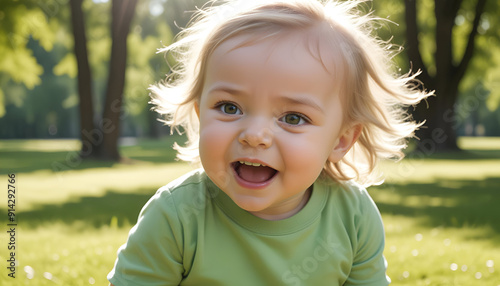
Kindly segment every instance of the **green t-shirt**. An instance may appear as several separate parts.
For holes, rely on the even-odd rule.
[[[305,207],[292,217],[277,221],[270,221],[259,218],[241,209],[207,177],[201,169],[186,175],[161,188],[142,209],[137,223],[131,230],[126,244],[119,249],[115,266],[108,276],[109,281],[116,286],[137,285],[253,285],[388,285],[391,281],[386,275],[386,264],[383,256],[384,242],[384,230],[379,212],[366,190],[353,183],[349,183],[342,187],[332,182],[316,181],[311,196]]]

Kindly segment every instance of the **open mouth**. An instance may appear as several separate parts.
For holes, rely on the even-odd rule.
[[[232,163],[232,167],[239,178],[247,182],[252,183],[263,183],[273,178],[278,172],[278,171],[272,168],[258,163],[254,163],[242,161],[239,161]]]

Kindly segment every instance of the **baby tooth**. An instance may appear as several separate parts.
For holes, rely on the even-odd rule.
[[[265,166],[259,163],[255,163],[244,161],[239,161],[240,164],[244,164],[245,165],[258,167],[261,166]]]

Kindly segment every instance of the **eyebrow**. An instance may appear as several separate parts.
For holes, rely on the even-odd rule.
[[[239,95],[246,94],[246,92],[238,85],[225,82],[218,82],[213,85],[212,85],[208,91],[208,93],[219,92],[225,92],[234,95]]]
[[[312,99],[306,94],[299,94],[295,95],[282,95],[279,100],[282,100],[287,103],[294,105],[303,105],[308,106],[320,112],[323,112],[323,108]]]

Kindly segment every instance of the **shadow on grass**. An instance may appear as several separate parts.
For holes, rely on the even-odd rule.
[[[9,151],[11,152],[0,151],[0,156],[2,159],[2,164],[0,167],[0,174],[15,173],[26,173],[41,170],[47,170],[55,172],[70,170],[76,170],[90,168],[109,167],[113,166],[114,162],[98,161],[82,161],[76,156],[78,153],[74,151],[69,151],[65,152],[61,151]]]
[[[406,158],[412,159],[425,160],[457,160],[461,161],[476,160],[498,160],[500,157],[500,150],[493,150],[471,149],[466,150],[447,152],[431,152],[411,151],[406,154]]]
[[[490,227],[496,234],[500,234],[500,177],[495,177],[482,180],[440,180],[434,183],[402,184],[388,184],[371,188],[370,193],[376,202],[382,214],[387,214],[405,216],[417,219],[429,227],[453,227],[458,228],[466,226],[473,227]]]
[[[29,139],[25,143],[21,142],[14,147],[4,149],[0,149],[0,156],[1,160],[0,169],[0,174],[17,173],[24,173],[42,170],[48,170],[53,172],[57,172],[71,170],[79,170],[95,168],[111,167],[117,163],[112,161],[88,160],[84,160],[80,159],[78,150],[69,149],[66,151],[34,151],[29,149]],[[182,143],[183,141],[182,137],[176,136],[172,136],[157,140],[147,139],[139,140],[138,144],[130,146],[123,146],[119,148],[122,156],[129,159],[130,164],[136,161],[155,163],[166,163],[175,161],[176,151],[171,148],[175,141]],[[50,139],[43,143],[50,146]]]
[[[129,225],[135,224],[139,213],[141,209],[147,201],[153,194],[150,188],[146,190],[139,190],[132,194],[128,193],[120,193],[112,191],[108,191],[104,196],[96,197],[82,197],[74,202],[68,202],[61,204],[46,204],[36,207],[30,211],[18,211],[17,216],[19,220],[19,224],[24,227],[31,228],[48,224],[57,223],[61,222],[68,225],[72,225],[77,222],[80,226],[98,228],[110,224],[113,217],[117,217],[118,226]]]
[[[447,227],[460,228],[465,226],[472,227],[490,227],[496,234],[500,235],[500,186],[500,178],[488,178],[480,181],[470,180],[455,180],[451,181],[443,180],[434,183],[420,184],[388,184],[370,189],[370,193],[376,202],[382,214],[386,214],[409,217],[430,228],[439,227]],[[102,197],[80,197],[77,201],[60,204],[48,204],[39,206],[30,211],[18,212],[19,221],[21,225],[28,227],[35,227],[40,225],[61,222],[70,225],[76,222],[92,227],[98,228],[110,224],[112,217],[116,217],[120,226],[127,222],[133,225],[136,221],[139,212],[148,199],[154,194],[150,189],[141,189],[132,194],[109,191]]]

